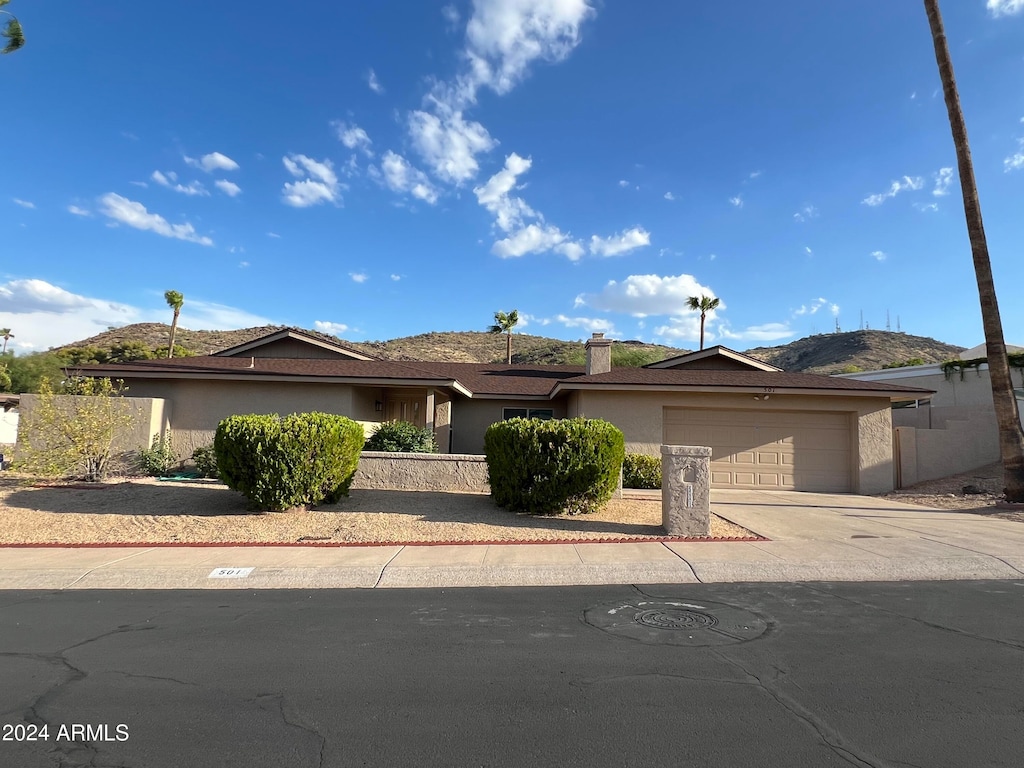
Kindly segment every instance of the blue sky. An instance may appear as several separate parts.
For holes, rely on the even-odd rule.
[[[796,0],[701,3],[672,0],[479,0],[353,3],[179,2],[44,3],[11,0],[29,41],[24,49],[0,59],[5,100],[0,201],[0,326],[12,327],[19,354],[70,342],[120,324],[170,320],[163,291],[184,293],[183,327],[225,329],[272,323],[317,328],[357,342],[445,330],[484,330],[497,310],[519,309],[522,332],[579,340],[593,332],[696,349],[698,317],[684,308],[687,296],[705,294],[722,300],[708,324],[708,341],[742,349],[843,329],[893,327],[968,347],[983,341],[980,315],[952,142],[924,9],[920,2],[846,4]],[[1024,0],[945,0],[943,11],[968,126],[1007,341],[1021,343],[1024,305],[1017,296],[1024,272]]]

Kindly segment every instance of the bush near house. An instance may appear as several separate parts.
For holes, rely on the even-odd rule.
[[[609,500],[617,487],[624,456],[624,437],[620,430],[604,420],[580,418],[557,420],[515,418],[494,424],[486,431],[484,442],[491,494],[497,504],[512,511],[534,514],[556,514],[564,511],[573,514],[593,512]]]
[[[347,494],[357,467],[364,440],[363,428],[355,421],[338,415],[315,412],[284,416],[255,414],[232,416],[220,422],[215,435],[214,448],[220,478],[231,488],[246,496],[252,509],[259,511],[279,511],[312,506],[323,502],[334,503]]]
[[[219,478],[216,454],[213,445],[198,447],[194,450],[191,457],[197,473],[204,478]]]
[[[660,456],[630,453],[625,455],[623,466],[623,487],[633,489],[660,489],[662,485],[662,464]]]
[[[168,477],[171,473],[172,468],[178,463],[178,458],[171,446],[170,434],[162,436],[158,433],[153,436],[151,447],[140,450],[138,460],[140,468],[145,474],[155,477]]]
[[[370,438],[365,443],[364,450],[371,451],[398,452],[431,453],[437,452],[437,447],[433,432],[428,428],[422,428],[408,422],[398,421],[382,423]]]

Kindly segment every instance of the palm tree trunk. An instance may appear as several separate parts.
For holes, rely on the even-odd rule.
[[[176,328],[180,312],[181,310],[175,309],[172,320],[172,325],[170,331],[170,338],[167,359],[171,359],[173,356],[173,349],[175,341],[176,332]]]
[[[702,311],[700,319],[700,348],[701,352],[704,348],[705,338],[705,322],[706,314]]]
[[[996,294],[967,133],[947,41],[937,0],[923,0],[930,27],[956,152],[966,221],[978,287],[994,407],[997,419],[1004,476],[1006,499],[1012,502],[1024,502],[1024,431],[1021,427],[1017,403],[1013,387]]]
[[[507,364],[512,364],[512,339],[511,330],[506,334],[507,338],[507,351],[506,349]]]

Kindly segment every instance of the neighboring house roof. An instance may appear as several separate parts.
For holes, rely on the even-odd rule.
[[[552,396],[571,389],[675,389],[708,390],[734,389],[745,390],[770,390],[809,393],[886,396],[893,400],[917,399],[924,395],[931,395],[934,390],[846,379],[815,374],[752,370],[706,370],[631,368],[622,367],[604,373],[578,377],[560,382],[552,392]]]
[[[810,374],[755,370],[696,370],[684,369],[616,368],[603,374],[586,375],[583,366],[555,365],[516,365],[425,361],[403,362],[376,360],[258,358],[206,356],[163,360],[152,360],[114,365],[88,366],[76,370],[86,375],[122,378],[167,378],[241,380],[299,380],[386,386],[425,386],[450,388],[468,397],[548,399],[574,389],[650,390],[654,389],[707,391],[725,389],[758,391],[768,388],[790,392],[882,396],[895,400],[917,399],[933,390]]]
[[[752,357],[720,345],[717,345],[706,349],[679,355],[644,366],[645,368],[666,369],[672,369],[686,367],[698,362],[703,367],[713,365],[717,360],[726,361],[733,364],[729,366],[729,370],[736,370],[736,363],[754,370],[769,371],[781,371],[782,369],[774,366]]]
[[[291,327],[287,327],[265,336],[215,352],[213,356],[222,357],[237,356],[256,351],[261,347],[286,339],[293,339],[320,348],[336,352],[340,355],[354,360],[373,360],[373,357],[357,351],[324,335],[315,335],[301,329]]]
[[[984,342],[976,346],[961,352],[958,359],[965,360],[969,360],[987,357],[987,346]],[[1005,344],[1007,353],[1011,354],[1024,352],[1024,347],[1009,344]]]

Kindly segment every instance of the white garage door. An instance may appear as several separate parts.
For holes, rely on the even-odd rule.
[[[708,446],[712,448],[711,474],[713,487],[730,488],[797,490],[827,492],[847,492],[852,489],[851,478],[850,417],[848,413],[761,411],[664,408],[664,432],[665,444]]]

